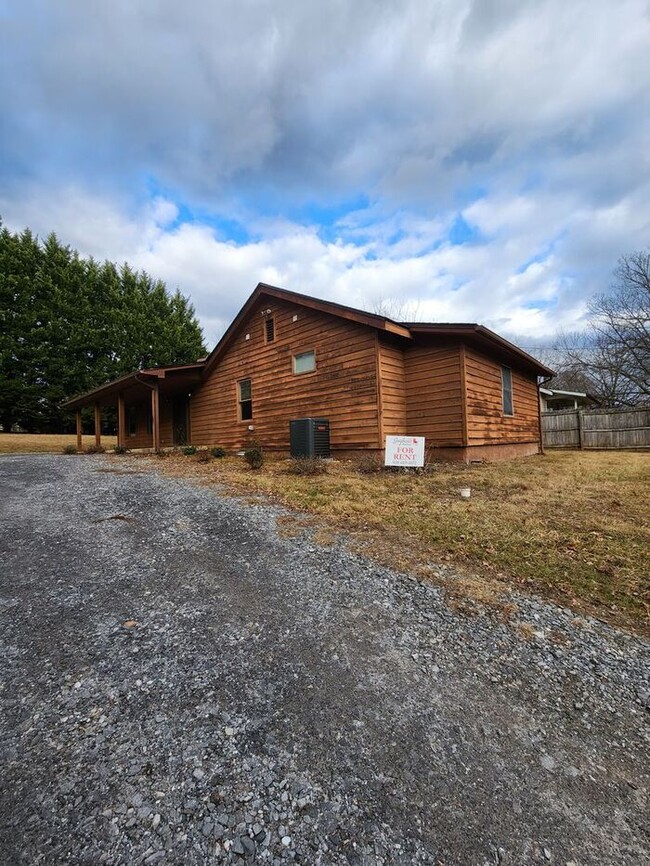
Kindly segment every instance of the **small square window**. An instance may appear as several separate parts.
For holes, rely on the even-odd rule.
[[[316,368],[315,352],[313,350],[306,352],[297,354],[293,356],[294,373],[299,374],[314,371]]]
[[[512,372],[510,368],[503,365],[501,369],[502,379],[502,398],[503,414],[512,416],[514,413],[513,404],[512,381]]]
[[[253,416],[252,403],[252,394],[251,379],[246,379],[238,382],[238,393],[239,417],[241,421],[251,420]]]
[[[273,316],[265,319],[264,325],[265,339],[267,343],[273,342],[275,338],[275,333],[274,320]]]

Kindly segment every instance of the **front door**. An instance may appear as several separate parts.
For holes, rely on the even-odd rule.
[[[173,441],[174,446],[188,445],[188,419],[189,403],[187,395],[174,397],[172,405]]]

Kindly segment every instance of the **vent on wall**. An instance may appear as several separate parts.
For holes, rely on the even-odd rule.
[[[266,342],[273,342],[275,337],[274,318],[270,317],[265,320],[264,324],[265,332],[265,338]]]

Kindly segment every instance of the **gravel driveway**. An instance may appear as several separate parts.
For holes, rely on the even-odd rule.
[[[0,858],[1,864],[205,864],[209,863],[402,864],[650,864],[648,829],[648,644],[594,622],[577,625],[570,613],[535,600],[520,601],[520,616],[537,631],[528,638],[488,613],[470,617],[450,611],[437,590],[358,558],[341,546],[318,547],[306,528],[298,538],[283,538],[276,524],[281,508],[253,505],[143,470],[137,460],[49,455],[0,457],[2,617],[2,782]]]

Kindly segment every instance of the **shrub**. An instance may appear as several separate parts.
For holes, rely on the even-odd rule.
[[[222,447],[217,446],[211,449],[210,454],[215,458],[222,458],[226,456],[226,450]]]
[[[72,445],[73,444],[69,444],[64,446],[62,450],[63,454],[70,455],[79,453],[77,451],[77,450],[76,446]]]
[[[212,458],[210,451],[206,450],[200,450],[196,455],[196,461],[200,463],[207,463],[211,462]]]
[[[190,445],[188,446],[187,446],[182,449],[182,453],[186,456],[191,456],[197,453],[197,449],[194,445]]]
[[[383,467],[381,461],[377,458],[371,455],[364,455],[359,460],[357,464],[357,471],[361,474],[372,474],[380,471]]]
[[[116,445],[113,450],[114,454],[122,455],[127,453],[129,449],[125,446],[121,445]]]
[[[89,444],[85,449],[85,454],[102,454],[106,452],[105,446],[93,444]]]
[[[327,465],[324,459],[320,457],[311,457],[303,456],[299,457],[291,458],[287,470],[290,474],[308,476],[313,476],[327,473]]]
[[[247,462],[251,469],[259,469],[263,466],[264,458],[262,447],[259,443],[253,442],[244,450],[244,460]]]

